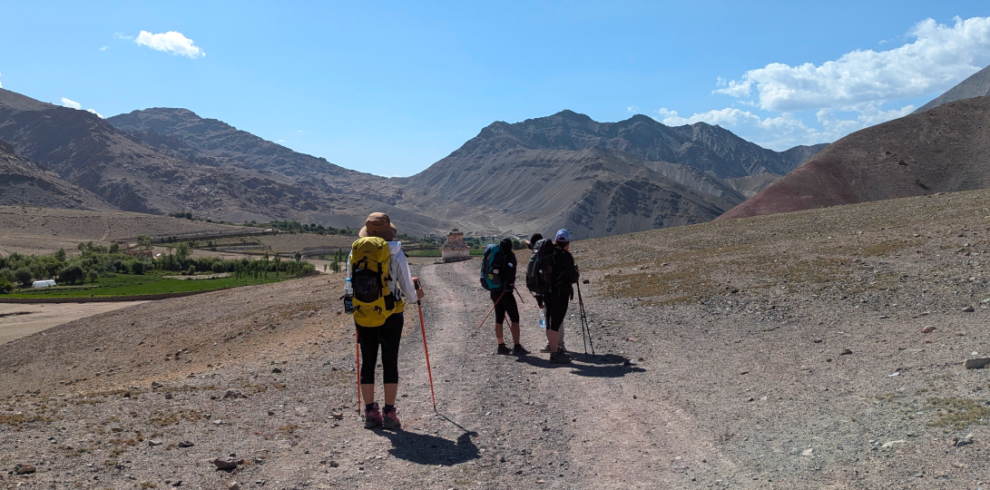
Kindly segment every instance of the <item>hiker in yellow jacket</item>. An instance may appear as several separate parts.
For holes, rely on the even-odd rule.
[[[424,297],[423,291],[415,287],[405,255],[401,249],[401,243],[395,240],[397,229],[385,213],[376,212],[369,215],[364,226],[359,232],[359,239],[354,242],[348,264],[348,277],[353,284],[354,296],[354,316],[361,353],[360,390],[365,403],[365,428],[370,429],[381,426],[387,429],[401,429],[395,406],[398,388],[398,368],[397,361],[404,320],[403,315],[406,296],[415,295],[417,302]],[[379,346],[381,346],[385,404],[382,411],[375,401],[375,375]]]

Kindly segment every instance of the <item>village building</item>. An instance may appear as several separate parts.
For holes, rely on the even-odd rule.
[[[447,236],[446,241],[441,249],[442,257],[442,262],[447,263],[468,260],[470,259],[470,250],[464,240],[463,234],[455,227]]]

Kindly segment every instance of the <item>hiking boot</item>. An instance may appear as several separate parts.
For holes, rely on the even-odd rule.
[[[520,344],[516,344],[513,348],[512,350],[512,354],[517,355],[526,355],[530,353],[531,352],[523,348]]]
[[[563,364],[571,363],[571,356],[565,353],[560,352],[550,354],[550,363]]]
[[[550,347],[549,343],[543,348],[541,348],[539,352],[544,353],[550,353]]]
[[[381,426],[383,422],[383,418],[379,409],[379,405],[374,402],[372,410],[366,410],[365,415],[365,425],[364,425],[366,429],[372,429]]]
[[[509,348],[503,343],[498,345],[496,353],[499,354],[504,355],[508,355],[513,353],[513,350]]]
[[[401,429],[401,423],[397,416],[397,410],[393,408],[390,412],[386,412],[384,415],[382,424],[384,429],[391,430],[397,430]]]

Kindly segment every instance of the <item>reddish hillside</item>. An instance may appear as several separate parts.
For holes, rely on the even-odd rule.
[[[721,216],[719,220],[802,210],[837,205],[922,195],[937,192],[950,192],[990,187],[990,96],[954,101],[923,113],[915,114],[859,131],[839,140],[774,184]]]

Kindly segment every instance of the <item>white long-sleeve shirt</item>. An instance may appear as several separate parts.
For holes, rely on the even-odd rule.
[[[411,302],[415,302],[416,295],[415,291],[415,287],[406,256],[401,249],[401,242],[397,241],[388,241],[391,258],[390,265],[390,291],[399,291],[403,295],[401,296],[396,292],[396,299],[403,300],[402,296],[409,297]],[[398,283],[398,289],[395,288]]]

